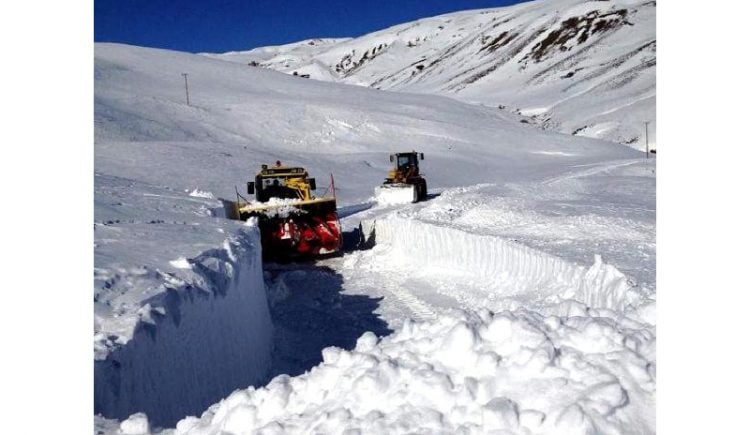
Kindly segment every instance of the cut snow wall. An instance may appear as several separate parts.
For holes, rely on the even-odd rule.
[[[604,308],[621,311],[640,302],[641,296],[637,289],[629,284],[626,276],[614,267],[604,263],[599,255],[595,256],[593,265],[588,268],[574,264],[556,256],[495,236],[477,234],[458,229],[411,219],[390,216],[384,219],[362,223],[363,234],[374,234],[377,245],[391,250],[390,258],[403,264],[411,263],[420,269],[433,268],[456,271],[488,283],[487,293],[495,293],[500,297],[513,297],[531,302],[557,302],[573,299],[595,308]]]
[[[200,282],[169,290],[149,301],[150,313],[138,323],[132,339],[125,345],[109,353],[107,357],[94,363],[95,413],[121,420],[136,412],[145,412],[152,423],[158,426],[173,425],[184,416],[199,414],[212,404],[237,389],[255,385],[266,378],[271,363],[272,327],[263,280],[260,241],[257,229],[244,229],[234,238],[225,242],[224,248],[210,251],[190,261],[194,269],[202,278]]]

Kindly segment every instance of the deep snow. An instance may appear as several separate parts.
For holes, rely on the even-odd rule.
[[[150,414],[120,423],[97,416],[96,423],[106,434],[177,426],[176,433],[244,433],[263,426],[270,432],[304,432],[315,426],[324,431],[359,427],[364,432],[478,432],[495,427],[518,433],[650,433],[654,432],[655,162],[622,145],[539,130],[500,110],[466,104],[443,97],[389,92],[305,79],[204,56],[111,44],[97,44],[95,50],[95,244],[96,353],[101,362],[138,339],[134,332],[153,321],[155,334],[190,348],[216,347],[204,360],[180,357],[184,364],[207,364],[216,370],[196,379],[191,369],[151,353],[138,353],[144,373],[168,373],[169,385],[189,384],[188,392],[167,386],[171,398],[179,391],[195,416],[176,423],[179,405],[167,419]],[[234,198],[234,188],[251,179],[260,164],[277,160],[306,167],[319,181],[334,173],[348,253],[307,266],[267,265],[264,282],[259,282],[255,228],[223,219],[220,198]],[[373,191],[387,173],[389,152],[422,150],[430,198],[424,203],[381,206],[371,203]],[[173,288],[182,292],[195,308],[182,311],[182,324],[206,326],[170,329],[176,312],[168,303],[142,308],[151,301],[168,301]],[[192,106],[185,105],[181,72],[189,72]],[[303,375],[278,378],[263,388],[264,374]],[[122,390],[116,401],[131,401],[133,390]],[[211,258],[211,280],[199,265]],[[251,286],[241,285],[241,271],[247,271]],[[186,284],[209,299],[191,297]],[[230,328],[221,323],[227,313],[235,320]],[[266,347],[265,334],[272,334],[274,351]],[[232,376],[244,364],[242,380]],[[241,310],[256,310],[242,319]]]
[[[539,0],[506,7],[452,13],[401,24],[358,37],[333,40],[307,40],[281,46],[257,48],[249,51],[205,55],[295,74],[310,75],[311,79],[337,82],[393,90],[450,96],[468,102],[498,108],[520,120],[565,133],[611,140],[645,150],[645,122],[650,121],[650,138],[654,149],[656,84],[656,2],[648,0],[589,1],[585,0]]]
[[[607,318],[546,316],[522,310],[493,314],[484,309],[472,313],[454,312],[428,322],[405,321],[400,330],[380,341],[372,332],[362,335],[351,352],[329,347],[323,351],[323,362],[309,372],[297,377],[279,376],[264,388],[239,390],[210,408],[199,418],[186,418],[173,430],[162,434],[275,433],[486,433],[502,430],[506,433],[573,434],[602,433],[646,433],[653,430],[654,406],[653,336],[624,328]]]
[[[197,412],[230,392],[238,386],[265,380],[271,366],[272,332],[260,257],[260,239],[257,229],[211,217],[213,202],[187,193],[99,174],[95,177],[94,362],[94,411],[108,417],[123,419],[138,411],[148,412],[152,423],[170,425],[186,414]]]

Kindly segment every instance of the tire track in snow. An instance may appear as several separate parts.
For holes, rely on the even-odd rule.
[[[383,309],[396,312],[416,320],[428,320],[435,319],[438,313],[426,302],[414,294],[403,284],[410,277],[401,275],[395,275],[391,269],[389,274],[363,266],[362,262],[372,264],[373,258],[360,258],[361,250],[345,254],[344,258],[336,258],[323,260],[318,264],[323,264],[333,269],[343,277],[347,294],[381,295],[384,299]],[[400,317],[400,315],[393,316],[388,315],[389,320]]]
[[[429,305],[402,286],[394,285],[392,281],[382,280],[383,285],[382,289],[394,296],[395,300],[407,308],[412,314],[411,318],[419,321],[437,319],[437,312],[431,308]]]

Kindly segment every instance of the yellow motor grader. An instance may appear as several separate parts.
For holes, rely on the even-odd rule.
[[[382,204],[393,204],[415,202],[421,201],[427,199],[427,186],[426,181],[419,169],[419,160],[424,160],[424,154],[414,151],[391,154],[390,161],[394,164],[383,184],[375,189],[375,197],[378,202]]]
[[[312,191],[316,190],[316,180],[308,176],[308,172],[304,168],[284,166],[278,160],[275,166],[262,165],[254,180],[247,182],[247,195],[255,195],[255,201],[249,201],[237,191],[237,202],[231,202],[228,212],[230,218],[244,221],[254,217],[258,219],[264,256],[268,259],[286,260],[302,257],[314,257],[339,252],[342,247],[341,226],[338,218],[333,178],[332,174],[329,190],[333,196],[317,198],[313,196]]]

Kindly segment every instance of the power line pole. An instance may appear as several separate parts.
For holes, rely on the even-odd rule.
[[[190,106],[189,96],[188,83],[188,78],[187,80],[188,74],[186,73],[181,73],[181,74],[184,78],[185,83],[186,101],[187,105]]]
[[[643,124],[645,124],[646,132],[646,158],[649,158],[649,150],[648,131],[648,125],[650,122],[648,121]]]

